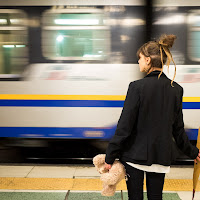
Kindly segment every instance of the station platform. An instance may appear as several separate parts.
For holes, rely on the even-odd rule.
[[[32,165],[28,164],[24,165],[12,165],[0,164],[0,200],[32,200],[30,199],[38,200],[80,200],[85,199],[90,200],[128,200],[125,180],[121,181],[117,186],[117,190],[115,196],[111,197],[105,197],[101,196],[102,183],[100,180],[100,174],[96,170],[93,165]],[[172,166],[170,172],[166,176],[164,190],[163,200],[188,200],[192,199],[192,188],[193,166]],[[199,183],[195,196],[195,200],[200,199],[200,185]],[[146,192],[144,194],[144,199],[146,199]],[[144,185],[144,192],[147,189]]]

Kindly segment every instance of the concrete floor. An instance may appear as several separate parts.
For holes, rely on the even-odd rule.
[[[100,174],[96,170],[93,165],[0,165],[0,175],[1,183],[3,184],[2,180],[9,180],[10,182],[5,183],[8,188],[12,188],[13,183],[13,189],[3,189],[3,185],[1,185],[0,192],[0,199],[3,200],[27,200],[36,199],[49,200],[58,200],[56,199],[62,200],[85,199],[89,200],[91,199],[95,200],[96,199],[100,200],[107,199],[114,199],[116,200],[121,199],[121,193],[117,191],[114,197],[102,197],[100,193],[100,189],[94,190],[90,190],[87,184],[92,181],[92,188],[96,182],[94,181],[99,181]],[[170,183],[171,180],[175,185],[170,187],[174,190],[164,190],[163,200],[188,200],[192,199],[192,188],[193,166],[172,166],[169,174],[166,174],[166,183]],[[75,190],[69,190],[67,184],[64,190],[60,187],[53,187],[53,183],[51,189],[38,189],[30,190],[27,186],[28,180],[50,180],[54,182],[64,180],[70,185],[70,181],[74,181],[77,180],[76,184],[72,183],[74,187],[77,183],[79,187],[75,187]],[[183,186],[180,190],[175,190],[176,184],[181,181],[185,181],[190,185],[187,187]],[[123,199],[128,199],[126,190],[125,183],[122,187],[123,193]],[[16,186],[14,180],[18,180],[21,185],[20,189],[16,189],[17,185]],[[200,199],[200,188],[195,196],[195,200]],[[96,188],[100,188],[99,186],[100,182],[96,186]],[[186,188],[186,191],[181,191],[185,188]],[[33,184],[37,185],[37,181]],[[44,182],[40,183],[44,185]],[[88,188],[85,191],[84,188]],[[76,188],[81,188],[80,190]]]

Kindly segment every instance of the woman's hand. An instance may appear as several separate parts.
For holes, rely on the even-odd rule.
[[[194,159],[194,163],[195,161],[196,165],[198,160],[200,162],[200,149],[198,155],[196,159]]]
[[[106,163],[105,163],[104,167],[106,170],[110,170],[111,169],[111,165]]]

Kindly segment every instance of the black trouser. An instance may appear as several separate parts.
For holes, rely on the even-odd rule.
[[[144,175],[144,171],[137,169],[131,166],[124,162],[123,161],[123,165],[124,165],[126,170],[127,178],[126,185],[127,183],[128,194],[129,200],[143,200],[143,193]],[[163,187],[164,183],[165,173],[158,173],[150,172],[146,172],[146,180],[147,194],[148,200],[162,200],[162,195]]]

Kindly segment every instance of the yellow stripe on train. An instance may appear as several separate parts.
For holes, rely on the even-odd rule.
[[[34,94],[36,95],[22,94],[0,94],[0,99],[5,100],[125,100],[125,95],[40,95]]]
[[[125,100],[125,95],[47,95],[29,94],[0,94],[0,99],[3,100],[112,100],[114,101]],[[183,97],[183,102],[200,102],[200,97]]]

